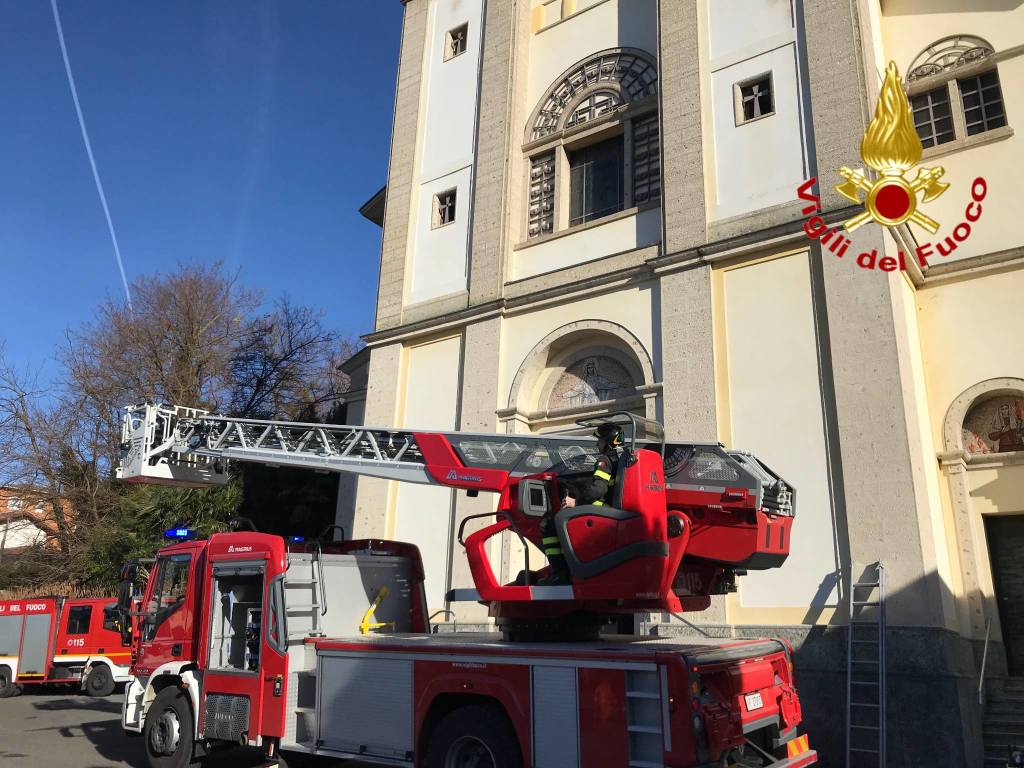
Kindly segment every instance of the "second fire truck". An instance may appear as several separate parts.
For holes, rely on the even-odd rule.
[[[786,559],[793,516],[793,490],[753,456],[711,444],[664,443],[656,425],[622,415],[630,439],[619,464],[612,504],[558,512],[554,518],[571,577],[568,585],[538,586],[547,570],[526,568],[512,583],[500,583],[487,557],[487,541],[500,533],[539,544],[541,520],[560,499],[559,480],[592,467],[596,448],[591,438],[424,432],[232,419],[189,409],[147,405],[127,411],[121,478],[131,481],[203,485],[222,482],[230,460],[308,467],[499,494],[493,523],[467,536],[460,530],[476,587],[449,596],[488,604],[506,639],[494,634],[432,634],[424,593],[424,572],[416,546],[379,540],[295,542],[242,527],[201,541],[184,540],[161,549],[145,585],[131,683],[124,694],[123,727],[142,736],[153,768],[185,766],[197,755],[230,743],[259,747],[274,761],[282,750],[389,765],[492,768],[764,766],[798,768],[818,761],[798,727],[801,720],[790,647],[783,641],[675,642],[666,639],[599,637],[596,629],[611,617],[648,610],[701,610],[746,570],[778,567]],[[127,613],[129,590],[123,589],[121,606]]]

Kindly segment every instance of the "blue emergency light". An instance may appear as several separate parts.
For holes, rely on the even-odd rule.
[[[194,538],[196,534],[193,530],[186,528],[172,528],[164,531],[165,538],[183,541]]]
[[[305,541],[305,537],[299,536],[289,536],[286,540],[291,543],[302,543]]]

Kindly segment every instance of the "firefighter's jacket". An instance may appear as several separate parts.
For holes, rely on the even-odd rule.
[[[574,498],[578,505],[591,504],[601,506],[611,500],[607,498],[614,486],[618,463],[618,454],[614,448],[609,448],[596,459],[592,475],[588,479],[577,482],[570,486],[568,494]]]

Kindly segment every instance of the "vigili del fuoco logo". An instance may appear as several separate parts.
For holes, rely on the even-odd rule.
[[[809,239],[817,240],[838,258],[844,258],[851,243],[847,234],[870,222],[892,228],[908,222],[934,235],[941,224],[927,213],[927,205],[945,193],[951,184],[940,181],[946,172],[942,166],[918,167],[914,176],[912,171],[922,158],[923,148],[914,125],[911,107],[894,62],[889,62],[874,114],[863,136],[860,147],[861,158],[876,174],[874,181],[861,169],[839,168],[843,182],[834,188],[847,198],[865,209],[843,223],[840,229],[830,227],[821,216],[820,198],[813,191],[817,184],[817,177],[807,180],[797,190],[799,199],[812,203],[801,210],[806,217],[803,230]],[[929,257],[949,255],[971,235],[971,223],[978,221],[982,212],[981,202],[987,194],[987,183],[979,176],[972,183],[963,219],[943,241],[926,242],[916,247],[914,255],[922,267],[927,266]],[[862,268],[889,271],[906,270],[906,256],[900,249],[898,257],[879,256],[876,249],[857,255],[856,262]]]

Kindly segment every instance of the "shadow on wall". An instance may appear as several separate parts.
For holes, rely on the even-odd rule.
[[[983,643],[972,641],[951,630],[931,627],[900,626],[888,624],[885,636],[887,718],[887,764],[889,768],[916,768],[920,766],[963,766],[980,768],[983,762],[982,729],[983,710],[978,701],[978,674]],[[819,752],[822,766],[836,768],[845,765],[847,676],[847,625],[788,627],[735,627],[738,635],[772,634],[789,640],[794,647],[797,684],[803,709],[804,724],[813,747]],[[994,642],[989,647],[986,678],[1005,676],[1006,666],[1003,644]],[[930,589],[926,576],[905,589],[886,595],[887,607],[904,599],[918,599]],[[855,574],[856,581],[872,581],[873,572]]]

